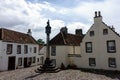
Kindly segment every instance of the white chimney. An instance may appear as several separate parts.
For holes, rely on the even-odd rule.
[[[101,13],[100,11],[96,12],[98,11],[95,11],[94,24],[97,24],[102,22],[102,18]]]
[[[32,36],[31,28],[30,30],[29,28],[27,34],[30,36]]]

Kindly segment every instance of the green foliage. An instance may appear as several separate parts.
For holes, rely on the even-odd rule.
[[[42,39],[38,39],[37,42],[39,44],[40,44],[44,45],[45,43]]]

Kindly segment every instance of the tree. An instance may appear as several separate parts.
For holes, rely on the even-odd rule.
[[[38,39],[37,42],[39,44],[40,44],[44,45],[45,43],[42,39]]]

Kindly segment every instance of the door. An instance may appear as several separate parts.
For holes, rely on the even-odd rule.
[[[24,68],[28,67],[27,64],[27,58],[28,57],[24,58]]]
[[[14,56],[12,56],[8,58],[8,70],[15,70],[15,63],[16,57]]]

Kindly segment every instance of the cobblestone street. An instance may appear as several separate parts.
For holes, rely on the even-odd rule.
[[[87,72],[83,72],[79,70],[67,70],[61,71],[57,73],[47,73],[39,74],[34,72],[34,70],[39,66],[36,66],[32,67],[23,69],[19,69],[11,71],[8,71],[0,72],[0,80],[119,80],[117,77],[112,79],[111,77],[108,77],[104,75],[100,75],[92,73]]]

